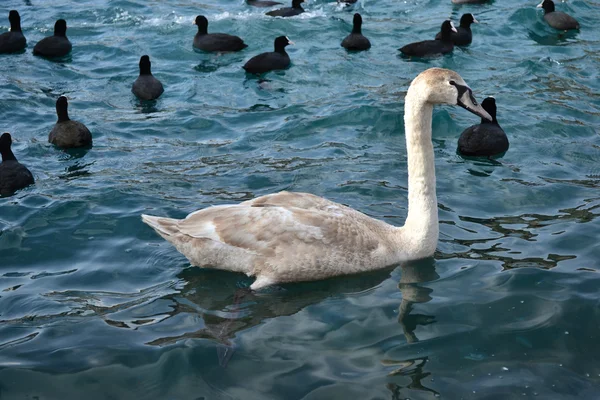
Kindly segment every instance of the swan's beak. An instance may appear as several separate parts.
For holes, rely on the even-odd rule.
[[[457,99],[457,105],[458,105],[475,114],[490,121],[494,120],[476,100],[473,95],[470,88],[463,92],[461,96]]]

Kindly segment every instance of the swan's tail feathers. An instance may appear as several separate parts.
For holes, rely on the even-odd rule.
[[[160,235],[165,239],[170,241],[170,237],[178,232],[177,223],[180,221],[176,219],[159,217],[142,214],[141,217],[143,222],[151,227]]]

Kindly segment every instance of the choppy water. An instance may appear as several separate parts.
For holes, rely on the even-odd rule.
[[[8,9],[19,9],[29,46],[26,53],[0,57],[0,129],[13,133],[15,155],[32,170],[37,184],[0,201],[0,398],[5,399],[433,399],[505,399],[537,396],[542,399],[600,399],[600,244],[600,79],[600,3],[593,1],[571,1],[557,5],[580,20],[581,32],[560,37],[545,25],[536,2],[498,1],[482,6],[452,6],[449,0],[417,1],[365,0],[345,10],[330,2],[311,0],[304,15],[291,19],[271,19],[237,1],[2,1],[0,28],[6,30]],[[481,101],[487,94],[496,96],[499,120],[512,142],[505,157],[495,160],[462,159],[455,151],[459,133],[478,119],[460,108],[439,107],[434,112],[433,130],[442,234],[435,258],[371,274],[273,288],[257,295],[242,292],[252,281],[242,275],[191,268],[184,258],[140,221],[140,212],[178,217],[211,204],[235,202],[279,190],[308,191],[346,204],[394,224],[403,224],[407,203],[403,108],[404,95],[411,78],[432,65],[458,70]],[[399,58],[396,49],[406,43],[433,37],[446,16],[457,20],[463,12],[473,12],[481,24],[473,26],[474,44],[449,56],[420,63]],[[85,123],[94,134],[94,147],[86,152],[65,153],[47,144],[47,135],[55,121],[54,100],[63,93],[70,98],[70,116]],[[253,55],[272,48],[273,37],[286,33],[297,44],[288,50],[294,64],[288,71],[269,74],[265,83],[246,76],[240,66]],[[244,52],[218,56],[192,51],[193,17],[201,13],[209,16],[209,31],[239,34],[250,46]],[[155,74],[167,90],[154,105],[139,105],[130,92],[140,54],[150,54]],[[63,17],[74,48],[71,59],[56,63],[33,57],[30,50]],[[374,46],[368,53],[349,54],[339,47],[356,9],[364,16],[363,30]]]

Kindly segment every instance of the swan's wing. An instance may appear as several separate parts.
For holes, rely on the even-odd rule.
[[[308,210],[319,210],[323,211],[328,210],[334,211],[337,210],[346,211],[351,209],[343,205],[309,193],[293,192],[282,191],[282,192],[266,195],[240,203],[243,205],[258,207],[272,206],[293,207]]]
[[[323,210],[264,204],[252,205],[243,203],[238,205],[212,207],[195,212],[177,223],[179,233],[195,238],[208,238],[230,246],[248,251],[272,264],[285,265],[293,270],[300,261],[304,268],[321,263],[328,257],[340,257],[340,255],[361,254],[368,255],[379,246],[379,239],[385,228],[385,223],[372,219],[346,207],[342,208]]]

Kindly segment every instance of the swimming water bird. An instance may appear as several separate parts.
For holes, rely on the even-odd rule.
[[[396,227],[368,216],[351,208],[308,193],[279,192],[236,204],[212,206],[192,213],[182,220],[146,215],[142,215],[142,220],[173,245],[195,266],[241,272],[257,278],[250,288],[256,290],[273,284],[324,279],[330,277],[381,269],[407,260],[424,258],[433,254],[436,248],[439,234],[434,155],[432,140],[432,114],[434,104],[458,105],[482,117],[492,119],[476,101],[470,88],[456,72],[439,68],[431,68],[418,75],[412,82],[406,95],[404,112],[407,148],[408,186],[408,214],[404,226]]]
[[[194,47],[207,52],[232,52],[239,51],[247,47],[243,40],[237,36],[221,33],[207,33],[208,21],[206,17],[200,15],[196,17],[194,24],[198,26],[198,31],[195,36],[193,42]]]
[[[162,83],[151,74],[151,63],[148,55],[144,55],[140,58],[139,65],[140,75],[134,82],[132,86],[132,92],[141,100],[153,100],[158,98],[164,91]]]
[[[479,23],[472,14],[468,13],[462,15],[459,26],[456,33],[454,32],[451,33],[451,37],[454,45],[461,46],[468,45],[472,43],[472,39],[471,23]],[[442,40],[442,34],[440,31],[435,38],[437,40]]]
[[[72,49],[72,44],[66,36],[67,25],[65,19],[58,19],[55,24],[53,36],[46,37],[39,41],[34,47],[33,54],[45,57],[65,57]]]
[[[305,12],[301,5],[305,0],[292,0],[292,6],[279,9],[267,12],[266,15],[272,16],[285,17],[290,17],[298,15]]]
[[[509,147],[509,142],[506,134],[499,124],[496,117],[496,103],[494,97],[488,97],[482,101],[481,107],[492,117],[492,121],[482,118],[480,124],[474,125],[463,131],[458,140],[458,149],[459,153],[467,156],[491,156],[506,152]]]
[[[487,3],[491,0],[452,0],[452,3],[455,4],[482,4]]]
[[[49,134],[48,141],[57,146],[63,148],[74,148],[90,146],[92,143],[92,137],[91,133],[83,123],[76,121],[70,119],[68,115],[68,102],[66,96],[60,96],[56,102],[56,109],[58,120]]]
[[[580,26],[576,19],[565,13],[560,11],[555,11],[555,3],[551,0],[543,0],[536,8],[543,8],[544,12],[544,20],[552,27],[559,30],[564,30],[579,29]]]
[[[11,149],[12,139],[10,133],[4,133],[0,138],[0,153],[2,157],[2,161],[0,164],[0,196],[7,196],[11,195],[16,191],[34,183],[34,179],[32,174],[25,166],[18,162]]]
[[[285,47],[294,43],[285,36],[280,36],[275,39],[274,44],[274,51],[262,53],[248,60],[243,67],[248,73],[259,74],[265,73],[274,70],[282,70],[288,68],[291,62],[289,56],[285,50]]]
[[[359,13],[355,13],[353,19],[353,28],[351,33],[341,42],[341,46],[349,50],[353,50],[357,51],[370,49],[371,45],[370,42],[366,37],[362,35],[361,29],[362,23],[362,18]]]
[[[434,56],[447,53],[452,52],[454,45],[452,38],[452,32],[458,32],[450,20],[445,20],[441,26],[441,40],[429,40],[411,43],[406,45],[399,49],[405,56],[415,56],[419,57]]]
[[[21,22],[19,13],[15,10],[10,10],[9,13],[10,31],[0,34],[0,54],[8,53],[12,53],[22,51],[26,46],[26,39],[22,32],[21,26]]]
[[[260,0],[246,0],[246,3],[251,6],[260,7],[271,7],[277,5],[281,5],[282,3],[276,1]]]

